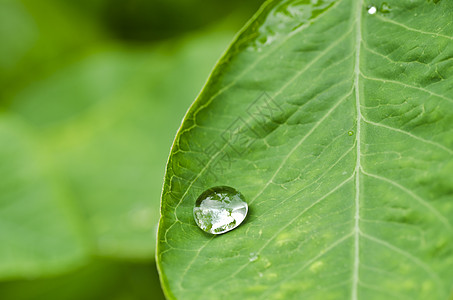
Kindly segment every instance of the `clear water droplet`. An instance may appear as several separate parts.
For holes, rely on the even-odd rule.
[[[242,223],[246,216],[248,211],[248,206],[243,195],[235,189],[227,186],[218,186],[216,187],[212,187],[201,194],[196,201],[193,211],[195,222],[203,231],[213,234],[221,234],[236,228]]]
[[[391,10],[391,8],[387,2],[383,2],[380,7],[379,11],[382,13],[389,13]]]
[[[250,253],[249,257],[249,261],[252,262],[256,261],[256,259],[257,261],[259,257],[258,253],[251,252],[253,253]]]
[[[352,131],[348,131],[348,135],[351,136],[355,133]]]
[[[376,13],[377,12],[377,8],[374,6],[369,6],[367,9],[368,14],[372,14],[371,15]]]

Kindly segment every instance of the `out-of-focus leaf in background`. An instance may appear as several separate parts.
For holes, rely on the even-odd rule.
[[[63,68],[68,63],[82,58],[92,51],[111,43],[102,26],[94,18],[88,18],[86,13],[74,9],[68,5],[71,1],[46,0],[42,1],[24,0],[0,0],[0,81],[1,85],[0,94],[0,104],[9,103],[14,95],[29,83],[50,75],[56,70]]]
[[[155,268],[155,263],[130,263],[99,260],[72,273],[63,275],[55,278],[26,281],[15,281],[6,283],[2,285],[2,299],[27,300],[39,300],[43,299],[50,300],[97,300],[101,299],[118,300],[141,299],[160,299],[164,297],[157,293],[160,289],[157,273],[149,271]]]
[[[158,216],[158,207],[163,169],[174,134],[185,111],[197,93],[196,84],[201,82],[228,39],[228,35],[218,34],[199,38],[179,44],[150,49],[130,50],[111,50],[93,55],[56,73],[48,78],[24,88],[13,100],[8,110],[29,127],[30,134],[35,135],[45,149],[62,183],[70,190],[72,200],[79,207],[78,218],[82,218],[90,234],[96,253],[109,256],[131,258],[154,258],[155,228]],[[21,216],[20,212],[17,217],[19,223]],[[169,55],[170,51],[178,51]]]
[[[143,0],[125,1],[64,1],[0,0],[0,294],[2,299],[155,299],[162,297],[154,264],[155,235],[164,167],[174,135],[186,110],[197,94],[215,62],[239,28],[257,8],[261,1],[231,2],[212,1],[208,5],[199,0],[147,1]]]
[[[87,242],[83,237],[83,231],[72,207],[73,203],[69,203],[66,192],[53,172],[49,159],[37,140],[26,126],[16,118],[1,113],[0,118],[0,179],[0,278],[30,276],[52,273],[62,268],[69,268],[81,263],[87,255]]]

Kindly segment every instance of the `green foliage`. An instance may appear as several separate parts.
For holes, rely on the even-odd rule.
[[[170,299],[451,299],[453,282],[453,134],[453,89],[453,3],[449,1],[404,1],[380,2],[344,0],[320,1],[287,1],[268,1],[241,33],[214,70],[205,88],[188,112],[177,136],[169,158],[163,193],[157,255],[164,291]],[[250,212],[246,221],[235,230],[219,236],[209,236],[195,225],[192,212],[196,198],[205,189],[221,185],[233,186],[248,198]]]

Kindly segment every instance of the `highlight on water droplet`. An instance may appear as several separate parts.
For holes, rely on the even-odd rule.
[[[377,12],[377,8],[374,6],[368,6],[367,9],[368,14],[372,14],[371,15],[376,13]]]
[[[355,133],[354,132],[350,130],[349,132],[348,130],[348,135],[351,136]]]
[[[244,220],[248,211],[248,206],[243,195],[234,188],[226,186],[216,186],[205,191],[197,198],[193,211],[194,219],[199,228],[206,232],[213,234],[222,234],[238,227]]]
[[[256,259],[257,261],[259,257],[258,253],[253,252],[251,253],[250,253],[249,257],[249,261],[252,262],[256,261]]]

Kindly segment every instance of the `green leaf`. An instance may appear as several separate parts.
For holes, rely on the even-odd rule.
[[[143,259],[148,261],[154,259],[156,228],[159,216],[159,202],[168,150],[181,118],[208,74],[211,67],[231,37],[230,33],[219,31],[214,35],[209,33],[151,47],[103,50],[25,88],[12,100],[7,113],[0,115],[0,246],[0,279],[44,276],[69,271],[87,261],[92,256],[114,257],[132,260]]]
[[[187,114],[177,136],[169,158],[163,193],[158,240],[158,264],[164,289],[168,298],[189,299],[384,299],[451,299],[453,283],[453,26],[453,3],[449,1],[339,1],[269,1],[243,30],[214,70],[209,81]],[[225,184],[238,189],[248,200],[250,211],[247,220],[235,230],[219,236],[209,236],[196,227],[192,213],[195,200],[204,189]]]

